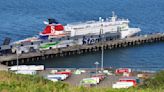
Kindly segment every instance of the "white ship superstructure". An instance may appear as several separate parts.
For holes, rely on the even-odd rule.
[[[115,33],[120,32],[121,34],[121,38],[123,38],[134,35],[134,34],[140,32],[138,31],[142,31],[138,28],[129,28],[129,20],[127,19],[118,19],[116,15],[115,15],[113,11],[113,16],[110,18],[102,19],[100,16],[99,21],[89,21],[82,23],[67,24],[65,27],[65,31],[71,32],[71,36],[80,35],[94,34],[99,35],[100,33],[102,33],[100,34],[109,32],[111,33]]]

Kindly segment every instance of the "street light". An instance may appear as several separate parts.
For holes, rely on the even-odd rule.
[[[103,60],[104,56],[104,49],[102,44],[102,48],[101,59],[101,70],[103,70],[103,65],[104,61],[103,63],[104,59]]]
[[[99,62],[95,62],[94,64],[96,65],[96,76],[97,74],[97,73]]]
[[[100,35],[101,35],[101,52],[102,50],[101,55],[101,69],[102,71],[104,67],[103,62],[104,64],[104,54],[103,41],[103,36],[104,38],[103,33],[103,23],[102,23],[104,20],[100,18],[101,20]]]
[[[19,59],[18,54],[19,56],[18,51],[18,46],[16,46],[16,51],[17,63],[17,69],[18,71]]]

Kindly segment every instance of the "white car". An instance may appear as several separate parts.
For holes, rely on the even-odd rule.
[[[60,81],[58,79],[51,77],[47,77],[49,78],[45,78],[53,82],[55,82]]]
[[[19,74],[24,74],[33,75],[37,74],[37,71],[33,70],[19,70],[14,73]]]
[[[58,78],[58,77],[62,79],[60,80],[64,80],[69,76],[65,74],[50,74],[46,76],[48,77],[46,78]]]

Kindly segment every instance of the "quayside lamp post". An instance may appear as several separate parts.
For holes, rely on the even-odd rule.
[[[18,46],[16,46],[16,52],[17,64],[17,69],[18,71],[19,59],[19,55],[18,50]]]
[[[95,62],[94,64],[96,65],[96,76],[97,74],[99,62]]]
[[[104,54],[103,41],[104,37],[103,32],[103,23],[101,23],[105,20],[103,19],[100,17],[99,16],[99,21],[101,21],[100,33],[101,37],[101,69],[103,72],[104,66]]]
[[[104,64],[103,66],[104,61],[103,63],[104,59],[104,49],[102,44],[102,48],[101,59],[101,70],[105,69],[104,68]]]

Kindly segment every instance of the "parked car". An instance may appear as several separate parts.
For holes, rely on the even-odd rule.
[[[57,78],[55,79],[61,78],[61,80],[64,80],[69,76],[65,74],[50,74],[46,76],[49,78]]]
[[[14,72],[17,74],[24,74],[33,75],[37,74],[37,71],[33,70],[19,70]]]
[[[54,74],[64,74],[68,75],[68,77],[72,75],[72,72],[63,71],[61,72],[57,72]]]

